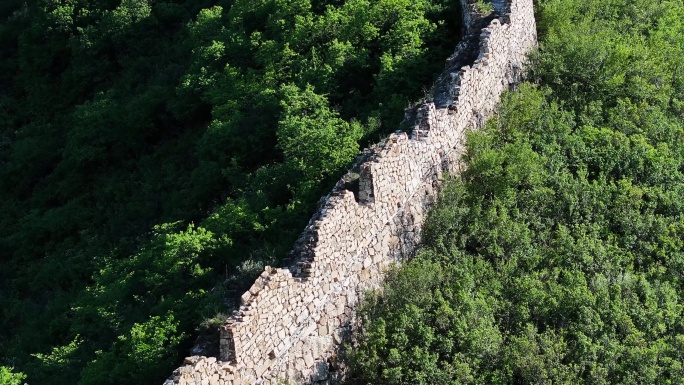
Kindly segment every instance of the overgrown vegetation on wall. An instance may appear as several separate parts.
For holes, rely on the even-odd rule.
[[[0,289],[0,363],[26,373],[29,384],[159,384],[188,349],[202,322],[231,309],[223,299],[241,294],[264,264],[279,263],[312,213],[316,203],[365,144],[396,128],[409,101],[422,97],[459,39],[457,0],[154,0],[7,0],[0,3]]]
[[[680,383],[684,375],[684,219],[684,23],[684,3],[680,0],[539,0],[537,9],[541,40],[540,51],[533,59],[531,82],[505,97],[498,116],[483,131],[469,135],[465,174],[447,185],[425,228],[426,245],[412,262],[391,274],[383,294],[369,297],[362,312],[364,330],[352,355],[355,383],[372,384],[579,384]]]

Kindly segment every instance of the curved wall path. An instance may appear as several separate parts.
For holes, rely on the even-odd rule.
[[[185,366],[177,369],[164,385],[215,385],[301,383],[337,383],[343,375],[336,361],[340,345],[349,339],[354,319],[354,308],[366,290],[377,288],[382,283],[383,273],[389,265],[409,258],[421,239],[421,229],[425,214],[434,201],[444,173],[458,174],[465,131],[479,127],[493,113],[502,93],[518,81],[528,52],[536,46],[536,30],[532,0],[494,0],[495,15],[484,19],[474,11],[473,0],[462,0],[467,33],[435,86],[433,100],[416,108],[407,119],[413,124],[410,134],[399,132],[393,134],[383,143],[366,150],[354,167],[321,202],[320,207],[295,245],[289,268],[266,268],[249,291],[242,296],[242,306],[225,324],[221,332],[220,358],[188,357]]]

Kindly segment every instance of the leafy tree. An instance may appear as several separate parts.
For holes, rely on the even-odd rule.
[[[278,146],[283,152],[286,163],[297,173],[303,176],[301,185],[296,187],[296,194],[311,194],[308,190],[317,185],[324,180],[340,173],[346,165],[350,163],[359,151],[358,143],[363,135],[363,129],[358,122],[347,123],[330,110],[322,96],[316,95],[311,87],[301,90],[294,86],[286,86],[282,89],[285,96],[282,102],[283,112],[277,132]]]
[[[108,352],[97,351],[96,358],[89,363],[84,370],[79,384],[116,384],[122,381],[148,383],[164,381],[162,376],[160,379],[160,373],[175,362],[175,351],[184,335],[177,333],[178,323],[174,321],[173,315],[169,314],[164,317],[155,316],[143,323],[133,325],[129,333],[118,337],[117,341]]]
[[[0,384],[5,385],[23,385],[23,380],[27,377],[22,373],[12,373],[12,369],[4,366],[0,366]]]

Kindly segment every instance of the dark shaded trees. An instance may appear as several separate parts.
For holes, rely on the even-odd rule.
[[[322,196],[365,144],[396,128],[408,103],[421,97],[458,40],[456,0],[389,1],[163,0],[42,0],[28,3],[10,0],[0,4],[0,250],[0,309],[0,361],[25,373],[30,384],[159,383],[188,348],[204,320],[230,312],[234,299],[265,263],[279,263]]]

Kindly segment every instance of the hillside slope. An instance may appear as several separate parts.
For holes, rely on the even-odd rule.
[[[285,256],[322,196],[365,145],[397,127],[409,102],[419,99],[441,69],[459,38],[457,0],[324,1],[320,0],[42,0],[31,2],[8,0],[0,5],[0,296],[0,363],[26,373],[29,384],[159,384],[190,348],[196,336],[233,309],[233,302],[266,264],[275,264]]]
[[[541,49],[534,57],[530,81],[506,96],[498,115],[484,130],[469,136],[465,161],[468,167],[459,180],[451,181],[425,227],[426,245],[412,262],[391,274],[383,293],[369,297],[362,312],[364,329],[354,353],[355,384],[393,384],[480,383],[495,384],[636,384],[641,383],[678,384],[684,377],[684,242],[684,79],[681,64],[684,60],[684,2],[677,0],[540,0],[537,5]]]

